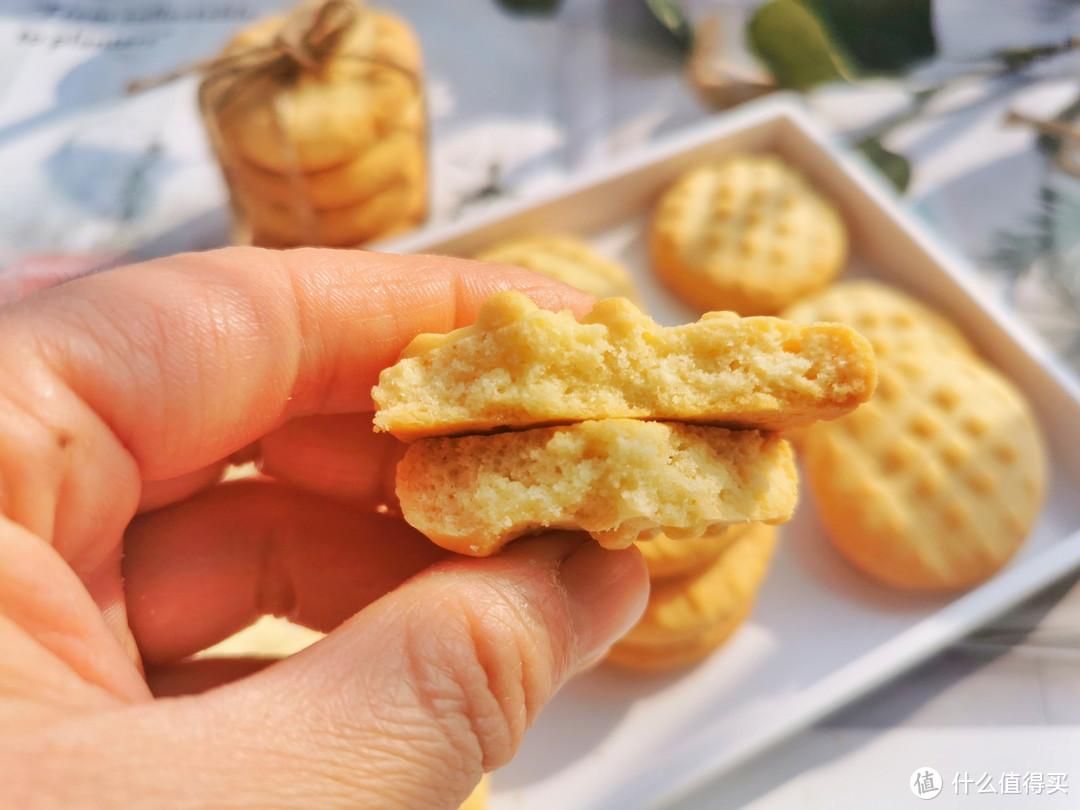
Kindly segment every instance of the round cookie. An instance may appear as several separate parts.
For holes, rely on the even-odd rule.
[[[391,233],[414,224],[422,218],[425,206],[424,184],[398,182],[356,205],[306,213],[264,203],[247,194],[239,198],[250,219],[256,243],[265,246],[282,247],[309,244],[336,247],[352,246],[386,237]]]
[[[883,360],[911,353],[949,354],[972,358],[976,353],[958,328],[942,315],[898,290],[876,281],[854,280],[831,285],[817,294],[793,304],[782,313],[782,317],[799,322],[840,322],[855,328],[869,340],[877,358]]]
[[[854,565],[882,581],[903,588],[921,590],[963,588],[985,580],[1005,564],[1022,544],[1039,514],[1044,492],[1046,457],[1039,429],[1026,401],[1013,384],[980,360],[926,353],[891,360],[880,367],[878,388],[871,401],[836,421],[814,425],[802,434],[802,447],[807,483],[831,541]]]
[[[582,240],[570,236],[550,235],[513,239],[498,244],[477,255],[476,259],[519,266],[564,282],[598,298],[625,297],[637,303],[640,299],[629,274],[623,267],[601,256]]]
[[[419,69],[419,48],[405,23],[378,13],[364,13],[343,36],[335,52],[319,74],[305,71],[283,86],[279,77],[265,76],[245,84],[241,94],[234,95],[221,117],[222,136],[246,161],[279,174],[296,169],[303,172],[319,171],[348,162],[371,146],[400,109],[419,93],[413,74]],[[271,17],[235,37],[225,50],[226,55],[270,44],[278,34],[284,17]]]
[[[397,183],[422,184],[425,171],[424,144],[413,131],[399,130],[389,134],[356,158],[340,166],[316,172],[298,174],[295,184],[285,175],[263,169],[253,164],[243,162],[233,167],[236,178],[258,208],[267,205],[280,207],[296,205],[298,199],[306,200],[312,208],[320,211],[351,206],[364,202],[382,190]]]
[[[755,524],[739,537],[707,569],[687,576],[655,583],[642,619],[610,650],[607,661],[636,669],[654,670],[678,667],[700,660],[730,637],[748,614],[758,589],[767,571],[776,542],[777,528],[761,524]]]
[[[650,578],[654,580],[685,575],[698,570],[712,562],[732,543],[745,533],[754,524],[739,524],[726,527],[716,532],[708,532],[698,538],[686,539],[676,539],[662,533],[651,539],[635,542],[647,566]]]
[[[359,82],[325,82],[318,77],[302,76],[291,87],[280,91],[269,77],[253,81],[246,89],[254,100],[250,103],[237,102],[221,118],[222,137],[246,160],[271,171],[284,172],[295,166],[300,171],[320,170],[344,163],[372,145],[376,138],[375,122],[370,105],[371,89]]]
[[[837,209],[807,185],[801,176],[774,156],[739,155],[705,164],[680,177],[661,197],[650,230],[650,247],[653,267],[658,277],[683,299],[702,310],[732,310],[744,316],[775,314],[793,301],[822,287],[838,273],[846,260],[848,244],[846,229]]]

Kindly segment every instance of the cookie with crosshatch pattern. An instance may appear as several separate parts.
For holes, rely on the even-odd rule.
[[[848,243],[846,227],[836,208],[808,185],[799,174],[774,155],[734,155],[704,164],[683,175],[665,192],[657,206],[650,230],[650,249],[653,267],[658,277],[683,299],[702,310],[732,310],[744,316],[775,314],[795,300],[819,289],[835,277],[847,259]]]
[[[878,389],[871,401],[834,422],[812,426],[803,432],[800,445],[808,486],[831,541],[858,568],[887,583],[907,589],[929,590],[967,587],[987,579],[1010,559],[1030,532],[1043,502],[1047,461],[1041,433],[1025,398],[1012,383],[977,357],[912,352],[880,364]]]
[[[759,587],[767,572],[774,550],[777,533],[776,527],[756,523],[738,537],[706,568],[683,576],[654,582],[643,617],[610,651],[607,660],[619,665],[637,669],[655,670],[683,666],[702,659],[728,639],[748,615]]]
[[[818,293],[795,303],[783,311],[782,317],[799,322],[837,322],[851,326],[869,340],[878,362],[913,353],[948,354],[972,358],[975,354],[974,349],[957,327],[939,313],[897,289],[873,280],[851,280],[830,285]]]
[[[475,257],[480,260],[519,266],[561,281],[598,298],[623,297],[638,302],[639,296],[627,270],[618,264],[602,256],[583,240],[567,235],[545,235],[510,239],[488,248]]]

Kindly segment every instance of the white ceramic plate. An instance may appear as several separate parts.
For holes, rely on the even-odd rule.
[[[1028,392],[1054,453],[1047,504],[1035,530],[1015,560],[988,583],[960,595],[911,595],[879,586],[848,566],[826,543],[809,498],[804,496],[794,520],[783,528],[781,547],[752,615],[728,644],[699,666],[664,675],[644,675],[604,666],[568,685],[536,722],[514,762],[494,775],[493,810],[625,810],[668,803],[904,671],[1080,565],[1080,390],[1060,365],[1017,319],[979,291],[974,271],[937,244],[863,164],[843,153],[792,98],[774,98],[710,120],[705,125],[578,178],[556,194],[447,227],[426,229],[382,246],[384,250],[468,256],[504,237],[565,230],[586,237],[633,270],[652,315],[668,326],[697,319],[652,278],[644,245],[648,214],[662,189],[681,172],[707,158],[735,151],[773,151],[795,165],[842,209],[852,234],[853,256],[848,273],[875,276],[903,288],[948,313],[987,356]]]

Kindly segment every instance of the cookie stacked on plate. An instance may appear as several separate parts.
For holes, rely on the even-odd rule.
[[[609,652],[608,660],[619,665],[639,669],[657,670],[683,666],[700,660],[726,641],[747,616],[769,567],[777,539],[777,527],[760,523],[737,525],[693,541],[671,541],[663,537],[639,545],[648,565],[652,586],[648,603],[641,619]]]
[[[946,319],[898,291],[871,281],[841,283],[786,310],[785,316],[800,322],[836,322],[849,324],[870,339],[879,361],[879,387],[871,401],[833,423],[810,426],[798,439],[810,486],[822,521],[836,547],[859,568],[887,583],[908,589],[929,590],[966,587],[987,579],[1010,559],[1029,534],[1040,511],[1045,490],[1046,454],[1038,423],[1021,391],[976,354],[962,334]]]
[[[426,211],[426,134],[419,45],[408,23],[350,0],[325,0],[301,5],[287,15],[269,17],[237,35],[225,48],[220,64],[238,64],[235,75],[223,70],[206,78],[201,96],[229,187],[238,224],[249,233],[239,239],[270,247],[301,245],[353,246],[418,225]]]
[[[579,323],[570,313],[542,311],[520,293],[499,293],[484,304],[475,325],[444,335],[421,335],[412,342],[396,365],[383,371],[373,395],[377,408],[375,427],[412,443],[397,470],[397,493],[404,518],[441,546],[473,556],[488,556],[519,535],[550,528],[582,529],[610,548],[623,547],[661,531],[674,539],[689,539],[730,524],[786,521],[796,502],[796,476],[789,445],[776,432],[840,416],[870,397],[876,380],[870,345],[848,326],[796,325],[774,318],[739,318],[729,313],[708,313],[696,324],[662,328],[624,299],[601,300]]]

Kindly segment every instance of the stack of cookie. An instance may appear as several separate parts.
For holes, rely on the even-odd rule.
[[[274,248],[299,245],[356,246],[420,224],[426,212],[426,139],[419,44],[408,25],[394,16],[365,8],[352,0],[330,0],[300,6],[288,16],[270,17],[236,36],[226,47],[220,64],[241,64],[251,54],[254,67],[239,77],[227,72],[208,75],[200,97],[216,101],[203,104],[212,137],[228,183],[240,240]]]
[[[776,432],[845,414],[870,397],[876,380],[870,345],[850,328],[837,325],[796,325],[774,318],[739,318],[729,313],[709,313],[695,324],[663,329],[624,299],[601,300],[579,324],[570,313],[541,311],[519,292],[494,295],[483,307],[475,325],[444,335],[421,335],[412,342],[396,365],[384,371],[374,392],[376,428],[412,442],[397,470],[397,493],[404,518],[441,546],[472,556],[488,556],[519,535],[549,528],[584,529],[606,547],[620,548],[663,531],[670,539],[688,540],[730,524],[783,522],[794,509],[797,485],[790,447]]]
[[[1011,382],[977,356],[962,334],[942,316],[895,290],[873,281],[856,281],[839,284],[786,310],[785,316],[799,322],[836,322],[850,324],[869,339],[878,357],[880,379],[872,401],[834,422],[811,426],[799,436],[801,454],[820,517],[834,545],[857,567],[886,583],[908,589],[929,590],[967,587],[987,579],[1010,559],[1028,535],[1040,511],[1045,485],[1046,455],[1038,425],[1024,396]]]

